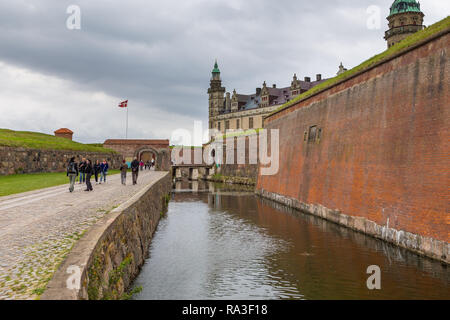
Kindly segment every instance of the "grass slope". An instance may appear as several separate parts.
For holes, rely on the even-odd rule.
[[[348,78],[360,72],[365,70],[378,63],[393,56],[398,53],[422,41],[427,39],[440,32],[450,28],[450,15],[448,17],[406,38],[402,41],[394,45],[387,50],[367,60],[356,67],[340,75],[330,79],[316,86],[286,103],[269,115],[268,117],[303,100],[308,97],[318,92],[328,88],[339,82]]]
[[[66,173],[38,173],[34,174],[20,174],[16,175],[0,176],[0,197],[29,191],[61,185],[65,184],[69,185],[69,180],[66,175]],[[108,176],[119,173],[119,170],[110,170]],[[92,177],[91,182],[95,181]]]
[[[20,131],[15,131],[7,129],[0,129],[0,146],[21,147],[26,148],[54,150],[66,150],[92,152],[113,153],[117,153],[110,149],[104,148],[100,145],[97,144],[93,145],[84,144],[72,141],[71,140],[46,134],[34,132]]]

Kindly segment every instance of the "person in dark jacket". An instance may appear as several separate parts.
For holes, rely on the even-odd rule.
[[[132,162],[131,164],[132,174],[133,185],[136,185],[137,183],[138,175],[139,171],[140,163],[137,159],[136,157]]]
[[[69,163],[67,169],[67,175],[69,178],[70,185],[69,187],[69,191],[72,193],[74,190],[74,186],[79,172],[78,165],[75,161],[75,157],[72,157],[69,161]]]
[[[93,168],[92,164],[90,160],[87,160],[86,163],[85,169],[86,179],[86,183],[87,189],[84,191],[91,191],[93,190],[92,185],[90,181],[92,175],[94,171]]]
[[[95,181],[97,185],[98,183],[98,176],[101,171],[101,166],[99,160],[96,160],[96,164],[95,162],[93,169],[94,171]]]
[[[124,185],[126,185],[126,178],[128,167],[128,166],[125,160],[123,160],[123,162],[121,166],[120,165],[121,177],[121,183]]]
[[[84,158],[82,158],[82,162],[81,160],[78,166],[79,171],[80,175],[80,184],[85,183],[85,175],[86,159]]]

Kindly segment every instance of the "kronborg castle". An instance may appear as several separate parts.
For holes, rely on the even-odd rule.
[[[209,128],[224,132],[225,130],[242,129],[253,129],[262,128],[263,124],[263,118],[294,97],[310,89],[316,85],[322,82],[321,75],[317,75],[316,81],[312,81],[306,76],[304,81],[298,80],[295,73],[290,87],[281,88],[277,88],[275,84],[269,88],[264,81],[262,88],[257,88],[254,94],[238,94],[234,89],[232,97],[228,91],[225,95],[226,88],[222,87],[220,73],[217,61],[212,72],[212,77],[208,91],[209,97]]]
[[[223,133],[227,130],[241,129],[245,130],[250,129],[257,129],[263,127],[263,119],[268,115],[290,100],[328,79],[322,79],[321,74],[317,74],[313,82],[309,76],[300,81],[295,73],[289,87],[278,88],[275,84],[269,86],[264,82],[262,88],[257,88],[253,94],[239,94],[234,90],[232,96],[222,85],[220,71],[216,60],[214,67],[208,91],[209,99],[209,129],[216,129]],[[389,29],[385,34],[385,38],[389,47],[402,40],[411,34],[423,29],[423,19],[424,15],[420,9],[420,4],[413,0],[395,0],[390,9],[390,13],[388,17],[389,25]],[[347,71],[341,63],[337,75]]]

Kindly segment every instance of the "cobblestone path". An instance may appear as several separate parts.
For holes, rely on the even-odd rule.
[[[46,285],[59,265],[70,251],[75,242],[83,235],[85,231],[99,219],[124,202],[148,184],[161,178],[165,172],[145,171],[140,173],[137,186],[132,186],[130,172],[127,177],[127,186],[123,186],[120,182],[120,175],[107,176],[107,184],[93,184],[94,191],[84,192],[85,186],[77,184],[74,193],[69,193],[67,185],[49,188],[0,198],[0,300],[9,299],[37,299],[45,289]]]

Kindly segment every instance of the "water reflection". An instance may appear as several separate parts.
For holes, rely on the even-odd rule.
[[[175,192],[169,206],[168,216],[161,221],[150,248],[150,256],[134,284],[144,286],[137,299],[437,299],[449,299],[450,274],[446,268],[439,263],[310,215],[304,214],[273,202],[253,196],[251,189],[232,186],[221,186],[203,182],[190,183],[180,181],[174,186]],[[366,288],[367,266],[376,264],[382,269],[382,291],[371,291]]]

